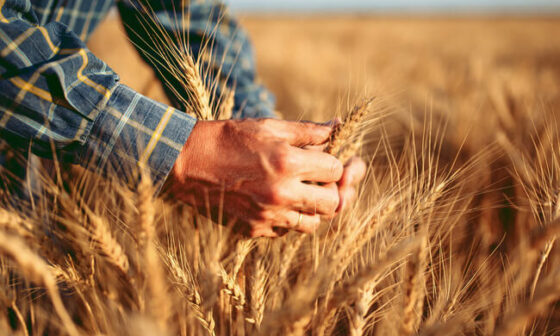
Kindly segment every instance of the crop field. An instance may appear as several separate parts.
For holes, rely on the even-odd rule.
[[[5,205],[0,210],[0,335],[548,335],[558,334],[560,325],[560,245],[555,241],[560,232],[560,19],[543,17],[473,18],[354,16],[243,16],[241,21],[253,40],[260,79],[277,97],[277,110],[285,119],[323,121],[344,117],[366,98],[374,97],[368,115],[348,138],[348,147],[360,143],[357,153],[368,163],[368,173],[353,204],[332,219],[326,219],[314,235],[291,232],[280,238],[248,239],[184,205],[155,197],[147,179],[134,192],[113,180],[55,164],[41,173],[42,197],[27,204],[27,212],[10,206],[10,193],[1,194]],[[109,18],[88,43],[91,50],[119,73],[124,83],[155,99],[166,102],[161,86],[128,43],[117,18]]]

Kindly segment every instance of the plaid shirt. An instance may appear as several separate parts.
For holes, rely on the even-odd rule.
[[[197,120],[175,108],[156,102],[119,83],[119,77],[111,68],[87,49],[85,42],[113,5],[113,0],[0,0],[0,135],[13,148],[47,158],[55,156],[61,161],[91,167],[105,174],[114,173],[127,178],[137,166],[148,167],[157,186],[161,187]],[[263,87],[256,83],[252,50],[246,34],[238,28],[238,23],[215,1],[193,1],[181,9],[180,0],[147,0],[164,28],[171,33],[176,32],[178,25],[168,18],[180,17],[183,12],[190,12],[190,22],[185,33],[190,37],[189,44],[197,57],[203,38],[210,38],[214,54],[208,61],[209,81],[220,72],[212,71],[212,61],[219,58],[223,66],[222,73],[230,74],[227,79],[217,78],[221,85],[236,85],[235,109],[241,111],[240,117],[272,117],[273,99]],[[144,50],[150,50],[149,39],[138,38],[146,35],[142,14],[130,0],[123,0],[118,7],[130,37],[136,46]],[[159,66],[153,55],[142,54],[163,80],[172,81],[172,76]]]

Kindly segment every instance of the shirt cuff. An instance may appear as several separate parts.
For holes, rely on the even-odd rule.
[[[196,119],[172,107],[155,101],[142,95],[123,84],[118,84],[106,105],[97,116],[85,145],[83,162],[86,167],[108,177],[115,176],[134,186],[139,182],[139,172],[148,173],[158,193],[196,123]]]

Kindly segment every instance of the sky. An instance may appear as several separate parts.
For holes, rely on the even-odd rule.
[[[466,12],[470,11],[495,12],[537,12],[546,13],[553,12],[560,13],[560,0],[226,0],[234,9],[246,11],[342,11],[346,10],[355,11],[362,10],[402,12],[432,12],[436,11],[451,12]]]

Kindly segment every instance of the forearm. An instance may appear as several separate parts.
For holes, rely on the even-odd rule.
[[[145,167],[158,187],[166,177],[196,121],[179,111],[151,100],[118,83],[118,76],[108,66],[89,51],[82,40],[62,23],[52,22],[40,25],[31,9],[23,5],[24,1],[11,1],[1,3],[0,32],[0,135],[8,141],[12,147],[24,151],[31,150],[35,155],[81,165],[106,175],[115,175],[128,180],[139,167]]]

